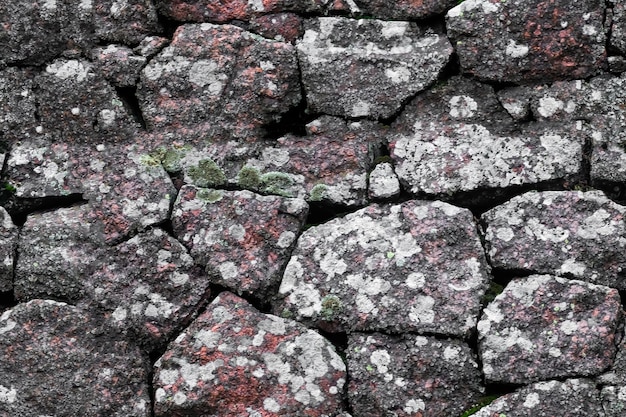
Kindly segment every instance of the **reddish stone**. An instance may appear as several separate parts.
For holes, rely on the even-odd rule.
[[[176,129],[205,123],[218,126],[237,138],[244,138],[257,135],[263,125],[279,119],[282,114],[300,102],[300,86],[294,47],[290,44],[259,39],[252,34],[232,25],[202,25],[183,25],[175,32],[173,42],[154,58],[143,70],[137,93],[147,127],[153,130],[168,127]]]
[[[146,363],[139,349],[109,333],[104,333],[98,322],[80,308],[49,300],[32,300],[4,312],[0,318],[0,399],[0,414],[4,416],[93,416],[104,415],[114,417],[147,417],[151,415]]]
[[[356,0],[355,2],[358,6],[358,12],[367,15],[372,15],[373,17],[388,20],[415,20],[427,18],[436,15],[442,14],[450,8],[458,4],[458,0],[361,0]]]
[[[497,269],[519,270],[565,276],[622,289],[626,288],[624,281],[626,266],[626,227],[624,223],[626,208],[610,200],[600,191],[579,192],[575,191],[548,191],[526,193],[488,211],[481,217],[487,228],[485,238],[492,264]]]
[[[155,417],[179,417],[200,414],[207,417],[254,415],[265,417],[291,415],[318,417],[340,414],[343,407],[343,395],[346,378],[345,365],[331,344],[317,333],[295,322],[260,313],[244,300],[229,293],[221,293],[196,320],[171,343],[168,349],[155,365],[154,381],[155,393]]]
[[[303,28],[302,18],[296,14],[292,13],[277,13],[275,14],[270,14],[257,17],[251,20],[249,27],[250,31],[258,33],[267,38],[279,41],[294,43],[297,39],[301,37],[304,31]]]
[[[263,196],[246,191],[238,191],[234,192],[185,186],[181,190],[173,209],[172,220],[175,235],[186,245],[197,263],[204,266],[214,281],[238,293],[249,294],[256,298],[265,299],[270,296],[280,280],[280,275],[287,261],[308,212],[308,207],[302,199],[289,199],[273,196]]]
[[[599,375],[610,367],[615,356],[622,315],[622,308],[619,294],[616,289],[547,275],[533,275],[526,278],[514,279],[486,308],[478,325],[479,352],[486,380],[490,382],[521,384],[540,380]]]
[[[586,0],[575,3],[565,0],[527,0],[500,2],[485,0],[470,0],[460,4],[447,12],[447,32],[455,44],[463,71],[485,81],[522,83],[543,82],[565,79],[585,78],[596,74],[606,67],[605,36],[603,21],[606,2],[599,0]]]

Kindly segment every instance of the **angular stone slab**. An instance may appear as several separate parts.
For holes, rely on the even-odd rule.
[[[286,12],[307,13],[323,12],[328,1],[324,0],[257,0],[253,1],[243,0],[216,1],[212,0],[182,0],[174,2],[167,0],[157,0],[156,4],[161,13],[174,20],[186,22],[210,22],[225,23],[235,20],[249,21],[265,14]]]
[[[13,289],[14,268],[16,245],[17,247],[18,229],[14,224],[11,218],[7,212],[3,207],[0,207],[0,292],[5,292]]]
[[[99,70],[110,83],[117,87],[127,87],[134,86],[138,81],[141,69],[146,65],[147,59],[143,56],[137,55],[129,48],[125,46],[112,44],[105,47],[100,47],[92,49],[91,54]]]
[[[117,43],[117,42],[129,45],[137,44],[146,36],[159,33],[163,30],[158,22],[157,10],[152,1],[138,0],[125,0],[121,2],[114,0],[92,0],[95,4],[94,16],[93,18],[96,36],[101,40]]]
[[[611,2],[612,9],[606,11],[610,14],[611,19],[610,21],[611,35],[609,41],[611,46],[616,49],[622,54],[626,53],[626,5],[620,1]]]
[[[472,414],[473,417],[492,417],[496,416],[517,417],[555,416],[567,415],[569,417],[607,417],[603,412],[598,391],[593,381],[586,379],[570,379],[563,381],[553,381],[538,382],[498,398],[489,405]]]
[[[484,390],[481,384],[481,376],[471,349],[464,342],[449,340],[442,340],[421,336],[394,337],[378,333],[368,334],[356,333],[348,336],[347,360],[350,379],[348,390],[349,401],[355,415],[363,417],[377,417],[393,413],[397,416],[415,416],[424,415],[436,417],[457,416],[480,398]]]
[[[29,215],[20,232],[17,250],[19,254],[15,268],[15,296],[18,301],[25,301],[40,298],[50,298],[75,303],[85,296],[83,281],[94,272],[98,259],[105,253],[91,225],[83,219],[89,207],[85,205],[73,207]]]
[[[11,132],[15,132],[17,136],[35,125],[36,102],[33,90],[34,84],[34,72],[29,70],[10,67],[0,71],[0,132],[7,134]]]
[[[612,366],[607,372],[596,379],[597,384],[602,386],[601,391],[602,404],[605,413],[605,417],[621,417],[626,409],[626,340],[622,339],[618,346],[617,352]]]
[[[305,21],[305,35],[297,44],[298,56],[302,73],[302,79],[310,111],[347,117],[387,118],[393,116],[407,99],[435,81],[452,54],[453,49],[445,36],[422,30],[413,23],[396,21],[390,22],[375,19],[359,20],[337,17],[323,17]]]
[[[480,299],[486,288],[489,271],[471,213],[467,210],[441,202],[409,201],[399,205],[373,205],[307,230],[301,235],[285,271],[279,291],[280,300],[273,307],[276,313],[331,332],[382,330],[398,332],[414,331],[460,336],[467,336],[476,323],[480,307]]]
[[[29,416],[52,415],[61,417],[105,415],[115,417],[146,417],[151,416],[147,368],[139,349],[126,342],[117,340],[110,334],[104,334],[98,324],[83,310],[66,304],[47,300],[34,300],[5,311],[0,317],[0,379],[0,414],[7,416]]]
[[[516,384],[522,384],[542,380],[586,376],[597,376],[611,366],[616,350],[616,340],[619,336],[619,327],[622,316],[622,308],[618,291],[608,287],[546,275],[533,275],[528,277],[515,279],[484,309],[482,318],[478,324],[479,354],[482,361],[484,374],[487,381]]]
[[[436,87],[412,101],[394,124],[388,140],[397,175],[406,189],[412,193],[436,195],[448,198],[453,194],[487,188],[496,189],[519,185],[576,178],[582,175],[583,147],[589,133],[581,126],[573,122],[566,124],[529,123],[514,130],[511,119],[498,100],[492,88],[461,78],[454,78],[448,84]]]
[[[148,152],[135,146],[119,146],[114,144],[76,145],[65,142],[49,143],[42,139],[24,142],[14,146],[7,162],[7,173],[10,182],[15,188],[15,197],[26,199],[49,197],[59,197],[80,194],[91,208],[83,213],[84,220],[93,226],[92,233],[96,233],[102,241],[108,244],[117,243],[132,233],[168,219],[171,204],[176,191],[168,175],[160,164],[154,164],[148,157]]]
[[[363,121],[348,123],[336,117],[324,116],[306,125],[307,135],[303,137],[290,134],[277,140],[276,144],[261,149],[259,155],[246,161],[246,166],[238,173],[237,184],[241,187],[268,193],[301,198],[311,201],[352,206],[365,205],[367,201],[367,175],[385,139],[386,131],[379,124],[369,121]],[[250,181],[250,174],[259,176],[255,183]]]
[[[154,384],[155,390],[155,416],[194,415],[214,416],[257,415],[277,416],[284,415],[322,416],[340,414],[343,408],[343,396],[346,373],[345,365],[331,344],[317,333],[295,322],[259,312],[244,300],[225,292],[218,296],[192,324],[171,343],[167,351],[155,364]]]
[[[547,191],[543,192],[528,192],[488,211],[481,218],[486,226],[485,237],[492,266],[501,269],[524,270],[536,273],[546,273],[571,277],[620,289],[626,289],[624,282],[626,267],[626,226],[624,222],[626,208],[610,200],[600,191],[581,192],[577,191]]]
[[[224,129],[236,137],[255,136],[262,125],[279,119],[281,115],[300,102],[300,84],[295,49],[291,44],[266,40],[232,25],[214,25],[208,24],[186,24],[178,28],[170,45],[154,57],[143,70],[137,93],[143,116],[149,129],[157,130],[165,127],[178,128],[208,122],[212,130],[204,133],[208,138]]]
[[[248,294],[261,299],[267,297],[280,281],[280,275],[287,261],[308,212],[308,205],[302,199],[290,199],[274,196],[263,196],[247,191],[227,191],[183,186],[173,208],[172,221],[174,233],[181,242],[188,248],[196,263],[204,266],[214,282],[227,287],[235,292]]]
[[[139,234],[100,255],[93,273],[83,277],[82,285],[86,296],[84,302],[91,305],[105,316],[107,324],[121,333],[126,334],[147,351],[164,347],[164,342],[170,339],[182,328],[187,325],[198,308],[209,297],[209,280],[193,260],[183,245],[163,231],[155,228]]]
[[[371,172],[369,176],[368,193],[371,199],[387,199],[397,197],[401,193],[400,183],[393,169],[392,163],[379,163]]]
[[[596,74],[606,66],[605,35],[603,24],[605,4],[602,0],[585,0],[575,4],[566,0],[547,2],[543,0],[523,0],[512,2],[494,2],[487,0],[468,0],[449,10],[446,17],[448,34],[455,44],[463,71],[485,81],[518,83],[545,82],[563,79],[585,78]]]
[[[250,21],[249,31],[257,33],[266,38],[278,41],[294,43],[299,38],[303,35],[304,31],[303,24],[303,18],[294,13],[276,13],[259,16]]]

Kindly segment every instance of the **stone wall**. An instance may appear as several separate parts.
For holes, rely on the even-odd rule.
[[[0,3],[0,260],[0,416],[235,417],[303,416],[368,417],[391,416],[438,417],[588,416],[617,417],[626,414],[626,344],[622,340],[624,319],[621,295],[626,289],[626,87],[626,4],[620,0],[422,0],[9,0]]]

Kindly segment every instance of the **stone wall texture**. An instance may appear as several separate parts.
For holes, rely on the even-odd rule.
[[[626,417],[626,354],[624,296],[626,289],[626,0],[3,0],[0,11],[0,417]]]

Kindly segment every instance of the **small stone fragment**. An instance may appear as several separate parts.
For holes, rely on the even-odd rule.
[[[198,318],[172,342],[166,352],[155,364],[154,382],[155,392],[155,417],[201,415],[209,417],[254,415],[271,416],[305,416],[318,417],[341,414],[343,407],[343,396],[346,379],[345,365],[331,344],[317,333],[295,322],[259,312],[244,300],[225,291],[218,296]]]
[[[15,253],[17,244],[18,233],[18,229],[13,223],[12,219],[4,208],[0,206],[0,292],[5,292],[13,290]]]
[[[280,280],[280,274],[288,260],[292,249],[308,212],[308,205],[302,199],[291,199],[274,196],[263,196],[247,191],[227,191],[184,186],[180,191],[179,196],[174,205],[172,220],[174,233],[189,250],[196,263],[204,266],[213,281],[238,293],[244,293],[262,299],[269,296]]]
[[[147,35],[156,34],[161,32],[161,27],[158,22],[157,11],[152,1],[146,0],[92,0],[87,3],[83,0],[81,4],[89,4],[93,1],[95,10],[94,17],[95,33],[100,40],[123,43],[127,45],[134,45],[138,43]]]
[[[99,70],[110,83],[117,87],[125,87],[134,86],[138,81],[141,69],[145,66],[147,59],[142,56],[135,55],[131,49],[127,47],[119,45],[109,45],[106,47],[95,48],[92,52],[93,57]]]
[[[565,0],[547,1],[539,0],[500,1],[469,0],[462,2],[447,12],[447,32],[455,45],[463,71],[485,81],[499,82],[526,83],[585,78],[596,74],[606,67],[605,34],[603,25],[605,2],[601,0],[586,0],[575,3]]]
[[[443,13],[458,3],[458,0],[423,0],[419,1],[409,0],[355,0],[354,2],[357,6],[359,10],[353,10],[353,13],[358,12],[367,15],[372,15],[373,17],[385,20],[417,20],[426,18]]]
[[[623,219],[626,214],[626,208],[610,200],[600,191],[581,192],[577,191],[548,191],[544,192],[528,192],[484,213],[482,219],[486,226],[485,238],[492,265],[500,269],[519,270],[565,276],[626,290],[623,277],[626,270],[626,226]]]
[[[536,383],[523,387],[512,393],[500,397],[487,406],[472,414],[473,417],[526,417],[567,415],[569,417],[608,417],[603,413],[598,391],[593,381],[586,379],[568,379],[564,381],[554,380]]]
[[[323,17],[305,21],[305,35],[297,44],[298,54],[307,101],[310,111],[346,117],[388,118],[394,115],[408,98],[427,87],[435,81],[452,54],[453,50],[446,36],[422,30],[413,23],[399,21],[359,20],[337,17]]]
[[[399,180],[393,170],[393,166],[389,163],[379,163],[372,171],[369,176],[369,186],[368,190],[370,198],[382,200],[392,198],[398,196],[401,192]]]
[[[139,349],[125,341],[115,339],[114,335],[103,332],[96,321],[86,312],[76,307],[50,300],[34,300],[5,311],[0,317],[0,411],[2,416],[52,416],[65,417],[84,416],[147,417],[151,416],[147,368]]]
[[[588,376],[597,376],[610,367],[614,359],[622,311],[619,293],[616,289],[547,275],[533,275],[528,277],[515,279],[486,307],[478,324],[479,354],[482,361],[485,377],[488,382],[522,384],[541,380]]]
[[[399,417],[418,416],[446,417],[457,416],[479,399],[484,389],[481,384],[481,378],[478,366],[469,347],[461,341],[442,340],[421,336],[394,337],[376,333],[371,334],[355,333],[348,336],[347,360],[350,379],[348,390],[349,401],[355,415],[362,417],[375,417],[393,414]]]
[[[276,313],[331,332],[381,330],[398,332],[413,331],[445,335],[466,336],[476,323],[480,307],[480,299],[486,288],[489,271],[471,213],[467,210],[441,202],[409,201],[399,205],[372,205],[358,211],[306,230],[301,236],[285,270],[279,292],[280,299],[273,308]]]
[[[292,13],[277,13],[275,14],[270,14],[257,17],[251,20],[249,27],[250,31],[257,33],[266,38],[278,41],[294,43],[304,33],[302,18],[296,14]]]

